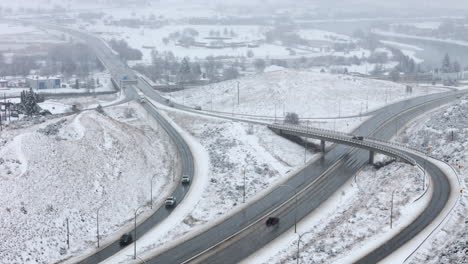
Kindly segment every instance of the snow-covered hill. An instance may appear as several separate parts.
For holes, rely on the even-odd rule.
[[[409,128],[405,130],[399,140],[410,143],[417,147],[432,148],[431,155],[447,162],[456,169],[458,174],[461,188],[464,192],[460,197],[459,201],[447,219],[447,222],[440,227],[422,246],[408,263],[468,263],[468,196],[466,193],[468,189],[468,97],[466,96],[460,101],[428,114],[420,120],[415,121]]]
[[[275,116],[279,117],[288,112],[295,112],[301,117],[334,117],[350,115],[355,115],[379,108],[387,104],[410,97],[435,92],[442,91],[436,88],[418,87],[413,87],[413,94],[407,94],[405,85],[390,82],[343,75],[337,75],[291,70],[279,70],[242,78],[238,80],[227,81],[199,88],[188,89],[170,94],[176,101],[191,106],[201,106],[202,109],[256,115]],[[239,81],[239,105],[237,86]]]
[[[104,240],[109,235],[119,231],[126,223],[133,221],[134,209],[150,201],[150,178],[156,174],[153,191],[155,202],[170,191],[169,155],[173,152],[166,135],[157,133],[138,124],[135,112],[123,107],[109,110],[109,114],[116,118],[121,117],[125,123],[93,111],[57,119],[48,120],[41,124],[30,126],[24,123],[14,123],[0,134],[0,210],[0,263],[53,263],[74,254],[79,254],[84,249],[94,249],[96,245],[96,212],[100,206],[100,232]],[[70,250],[67,249],[66,217],[69,219],[70,235]]]

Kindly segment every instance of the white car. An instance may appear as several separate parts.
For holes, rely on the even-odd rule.
[[[190,177],[187,175],[183,175],[181,180],[182,184],[186,184],[190,183]]]
[[[166,198],[165,202],[165,206],[167,207],[171,207],[175,206],[176,202],[176,198],[173,196],[169,196],[171,197]]]

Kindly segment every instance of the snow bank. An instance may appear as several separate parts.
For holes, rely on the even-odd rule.
[[[466,96],[461,100],[430,113],[415,121],[405,129],[398,140],[401,142],[410,142],[414,147],[432,148],[430,155],[446,162],[458,173],[458,178],[451,178],[452,189],[455,191],[451,194],[451,199],[450,204],[453,205],[453,195],[458,196],[459,199],[454,208],[443,221],[436,221],[437,224],[442,223],[438,228],[433,227],[429,230],[433,231],[430,236],[426,233],[423,239],[427,238],[423,244],[420,240],[415,246],[420,246],[416,252],[407,260],[407,263],[466,263],[468,254],[468,223],[465,218],[468,214],[468,196],[465,194],[468,189],[468,153],[466,150],[468,147],[468,131],[466,127],[468,120],[468,97]],[[464,190],[464,194],[460,195],[459,189]],[[447,168],[453,174],[452,168]],[[447,209],[443,216],[447,215]],[[462,165],[462,169],[457,167]],[[453,209],[450,205],[448,209]]]
[[[6,263],[53,263],[95,248],[96,238],[96,211],[100,206],[100,227],[103,245],[108,243],[107,238],[123,232],[132,222],[134,209],[150,200],[149,184],[152,176],[156,173],[159,177],[153,182],[155,200],[162,199],[170,187],[168,161],[167,154],[174,151],[163,141],[168,137],[150,130],[141,129],[141,125],[132,121],[136,127],[113,119],[92,110],[78,115],[49,120],[41,124],[31,126],[22,121],[13,122],[0,136],[0,191],[2,195],[0,202],[0,240],[0,259]],[[66,248],[66,221],[68,217],[70,225],[70,250]],[[105,111],[125,111],[125,107]]]

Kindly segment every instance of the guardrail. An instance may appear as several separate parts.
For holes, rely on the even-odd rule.
[[[354,136],[351,134],[329,130],[306,127],[298,125],[286,125],[272,124],[267,127],[273,129],[277,129],[283,131],[288,131],[308,135],[312,137],[317,137],[337,142],[345,142],[351,145],[362,146],[373,149],[377,152],[381,152],[384,154],[389,154],[396,157],[400,158],[406,161],[412,165],[416,165],[416,161],[405,153],[396,150],[391,146],[400,146],[400,144],[394,144],[381,140],[377,141],[371,140],[372,141],[365,140],[353,139]]]

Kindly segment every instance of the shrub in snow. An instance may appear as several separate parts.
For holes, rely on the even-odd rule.
[[[124,116],[126,119],[133,118],[135,114],[135,112],[133,108],[127,108],[124,113]]]
[[[96,111],[102,114],[104,114],[104,112],[103,107],[99,104],[96,109]]]

